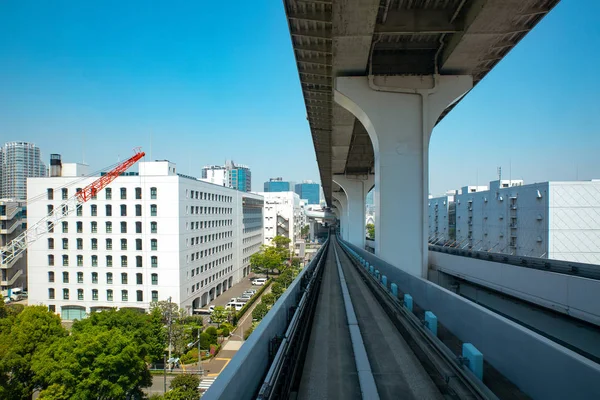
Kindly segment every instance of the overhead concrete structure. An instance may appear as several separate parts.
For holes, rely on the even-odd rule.
[[[335,175],[333,179],[335,183],[343,189],[347,197],[347,223],[348,241],[357,246],[364,248],[365,242],[365,206],[366,196],[373,186],[374,182],[374,175],[354,176]]]
[[[346,194],[344,191],[340,191],[336,192],[333,192],[334,204],[339,211],[340,227],[340,231],[341,235],[344,240],[348,240],[348,206],[347,202],[348,202]]]
[[[479,82],[559,1],[552,0],[284,0],[290,31],[326,201],[332,205],[333,175],[355,175],[376,173],[376,186],[393,185],[375,192],[375,203],[378,214],[376,232],[380,248],[377,253],[392,264],[417,263],[408,267],[411,273],[421,275],[426,265],[426,217],[424,211],[427,194],[428,143],[431,130],[475,84]],[[384,219],[391,225],[407,227],[402,240],[412,232],[415,238],[401,248],[394,246],[389,251],[400,252],[407,248],[418,249],[422,255],[413,254],[403,259],[389,258]],[[409,201],[398,208],[409,210],[410,216],[389,207],[390,198],[397,195],[395,203]],[[391,172],[396,168],[405,168],[397,171],[401,183],[392,184],[396,179]]]

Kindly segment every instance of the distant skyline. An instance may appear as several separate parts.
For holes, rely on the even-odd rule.
[[[27,141],[40,146],[46,164],[50,153],[61,153],[65,162],[86,161],[94,171],[130,156],[133,147],[142,146],[151,159],[168,159],[176,163],[181,173],[200,177],[202,167],[232,159],[251,168],[253,188],[257,192],[270,177],[281,176],[290,181],[320,180],[282,2],[189,2],[183,3],[135,1],[119,2],[113,0],[99,3],[60,1],[53,2],[5,1],[0,6],[0,142]],[[596,66],[600,56],[592,51],[600,42],[600,2],[589,0],[577,2],[562,1],[434,130],[430,148],[430,192],[435,195],[469,184],[486,184],[495,178],[498,165],[503,167],[503,175],[531,182],[600,178],[600,165],[596,154],[600,144],[598,124],[600,82]]]

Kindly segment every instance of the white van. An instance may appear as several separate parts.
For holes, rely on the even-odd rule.
[[[265,278],[258,278],[252,281],[252,285],[262,286],[266,283],[267,279]]]
[[[245,304],[245,303],[234,301],[229,301],[231,302],[227,303],[226,308],[233,308],[237,311],[239,311],[242,309]]]

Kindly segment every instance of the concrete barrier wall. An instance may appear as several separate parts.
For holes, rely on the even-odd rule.
[[[591,279],[528,268],[507,264],[460,256],[432,251],[429,251],[429,265],[440,271],[495,290],[595,324],[600,326],[600,281]]]
[[[315,267],[318,257],[316,256],[308,267],[304,268],[267,314],[231,360],[227,366],[219,375],[208,391],[202,397],[203,399],[236,400],[252,399],[263,382],[263,378],[270,366],[269,361],[269,346],[271,339],[278,335],[284,334],[289,322],[288,310],[298,302],[301,289],[300,280],[310,269]]]
[[[387,276],[390,283],[396,283],[403,293],[409,293],[420,307],[433,312],[437,317],[439,322],[452,331],[461,341],[472,343],[484,354],[485,359],[533,399],[600,399],[600,365],[589,360],[507,319],[465,299],[428,281],[409,274],[381,260],[372,254],[346,242],[352,248],[383,274]]]

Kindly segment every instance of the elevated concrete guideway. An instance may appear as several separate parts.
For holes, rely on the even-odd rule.
[[[413,275],[424,276],[427,266],[426,202],[428,193],[428,147],[432,129],[456,104],[471,89],[557,4],[559,0],[284,0],[286,13],[326,201],[332,207],[333,193],[342,190],[347,197],[341,224],[343,237],[360,246],[357,232],[364,230],[364,221],[359,223],[352,210],[360,201],[356,191],[336,181],[336,176],[349,178],[374,176],[375,192],[377,255],[395,265],[399,265]]]

